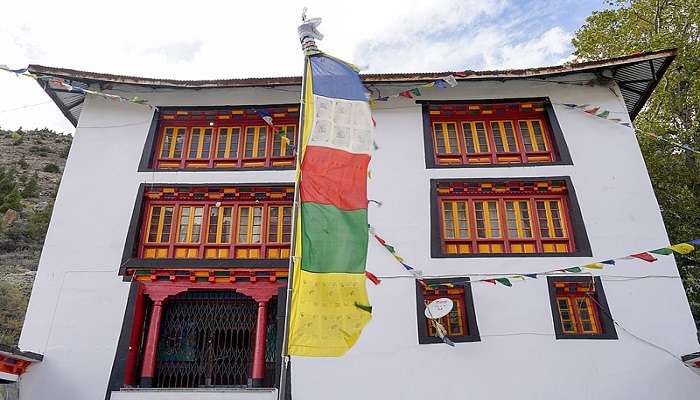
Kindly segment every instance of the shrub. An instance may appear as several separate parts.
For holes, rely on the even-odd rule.
[[[21,193],[23,198],[33,198],[39,196],[38,174],[35,172],[33,176],[26,181],[28,182],[25,183]]]
[[[59,167],[56,164],[52,163],[48,163],[43,169],[44,172],[51,173],[60,173],[61,171]]]

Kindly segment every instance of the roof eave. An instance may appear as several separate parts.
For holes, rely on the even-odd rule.
[[[622,91],[632,121],[644,106],[656,86],[676,56],[676,48],[651,52],[635,54],[603,60],[582,62],[556,66],[496,71],[475,71],[453,72],[375,74],[363,74],[362,79],[367,84],[428,82],[450,74],[455,74],[459,81],[508,80],[542,78],[548,78],[565,75],[583,73],[594,73],[606,70],[619,71],[648,63],[651,72],[647,79],[637,79],[625,81],[621,78],[613,77]],[[34,65],[29,65],[29,72],[38,75],[46,75],[67,80],[72,84],[79,83],[87,87],[96,83],[102,90],[116,84],[122,85],[145,86],[156,88],[205,89],[213,88],[295,86],[301,84],[301,77],[246,78],[240,79],[208,80],[179,80],[146,78],[97,73]],[[83,105],[79,98],[70,104],[66,104],[57,93],[61,91],[54,89],[44,82],[38,82],[71,123],[77,127],[77,115],[82,109],[72,110]],[[636,71],[637,75],[645,72]]]

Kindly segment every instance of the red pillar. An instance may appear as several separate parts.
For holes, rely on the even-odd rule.
[[[162,300],[156,300],[153,304],[152,312],[150,317],[148,335],[145,346],[141,377],[141,387],[151,387],[155,371],[156,353],[157,349],[162,311]]]
[[[257,321],[256,328],[255,345],[253,357],[252,382],[252,387],[261,387],[263,383],[265,372],[266,334],[267,336],[267,301],[258,301],[258,308]]]

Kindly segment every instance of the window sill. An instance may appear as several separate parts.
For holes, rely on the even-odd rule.
[[[277,389],[273,388],[184,388],[180,389],[136,388],[123,388],[118,391],[111,392],[111,400],[194,400],[272,400],[277,399]]]

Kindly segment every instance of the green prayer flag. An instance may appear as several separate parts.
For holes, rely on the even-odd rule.
[[[355,303],[354,305],[358,308],[371,314],[372,312],[372,306],[368,305],[364,305],[356,302]]]
[[[650,253],[662,255],[669,255],[673,253],[672,249],[669,247],[664,247],[666,248],[661,248],[653,250],[650,251]]]
[[[596,115],[597,117],[606,118],[609,116],[610,112],[606,110]]]
[[[566,272],[577,273],[582,271],[583,270],[579,267],[572,267],[564,269]]]
[[[511,287],[512,285],[512,284],[509,279],[505,278],[496,278],[496,281],[506,286]]]
[[[421,96],[421,93],[419,89],[418,88],[414,88],[410,90],[411,93],[416,96]]]

